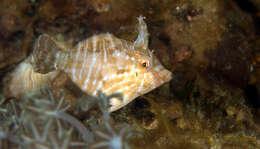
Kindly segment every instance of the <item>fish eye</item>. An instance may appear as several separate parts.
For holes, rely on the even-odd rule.
[[[144,68],[148,68],[150,65],[149,61],[144,60],[141,64]]]
[[[147,70],[150,70],[152,67],[152,59],[144,59],[142,60],[141,61],[141,66]]]
[[[147,67],[148,64],[145,62],[143,62],[142,65],[143,67]]]

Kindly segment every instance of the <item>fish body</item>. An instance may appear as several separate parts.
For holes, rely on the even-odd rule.
[[[147,27],[142,17],[139,17],[139,34],[136,41],[132,42],[120,39],[109,33],[91,36],[92,37],[80,42],[69,52],[63,52],[60,45],[53,39],[47,35],[41,35],[36,42],[34,51],[33,52],[33,66],[35,71],[41,73],[48,73],[57,70],[61,70],[68,74],[72,81],[80,87],[82,91],[94,96],[100,91],[106,94],[121,93],[123,97],[123,101],[113,97],[110,102],[110,111],[114,111],[124,106],[137,97],[144,94],[165,83],[171,80],[171,72],[164,68],[148,47],[148,36]]]

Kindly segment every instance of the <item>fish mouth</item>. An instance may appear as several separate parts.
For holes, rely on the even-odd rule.
[[[172,72],[171,72],[166,69],[162,70],[158,72],[158,70],[156,73],[156,71],[152,73],[152,76],[154,77],[151,77],[152,79],[146,81],[149,82],[147,85],[142,88],[142,90],[137,92],[138,94],[138,96],[145,94],[155,89],[168,82],[172,79]],[[147,80],[149,78],[148,76]]]
[[[165,69],[166,70],[164,70],[160,73],[158,74],[160,79],[159,78],[160,82],[160,86],[161,85],[168,82],[172,79],[172,72],[169,71]]]

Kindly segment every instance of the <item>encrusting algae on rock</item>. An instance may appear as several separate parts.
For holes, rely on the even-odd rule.
[[[151,50],[148,47],[148,34],[146,25],[143,17],[138,17],[139,25],[139,34],[135,42],[132,42],[120,39],[109,33],[96,35],[80,42],[71,50],[67,52],[62,51],[62,47],[52,38],[45,34],[40,36],[36,42],[33,53],[31,57],[31,62],[34,72],[28,74],[36,73],[45,76],[56,71],[60,71],[68,74],[72,81],[83,91],[91,95],[96,96],[99,90],[100,91],[106,94],[121,93],[123,97],[123,101],[113,97],[110,101],[111,106],[109,111],[114,111],[124,106],[137,97],[146,93],[171,80],[171,72],[164,68],[153,54]],[[33,84],[38,81],[31,76],[25,79]],[[26,87],[27,84],[24,79],[25,85]]]

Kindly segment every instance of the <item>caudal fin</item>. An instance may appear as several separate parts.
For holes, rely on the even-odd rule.
[[[38,72],[43,74],[56,70],[56,66],[55,68],[56,62],[56,56],[59,51],[60,53],[60,48],[56,41],[49,36],[45,34],[44,34],[40,36],[35,43],[34,48],[34,50],[32,54],[33,59],[32,62],[33,68],[35,72]]]

